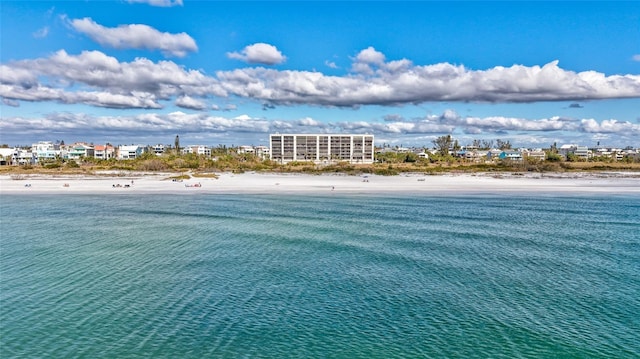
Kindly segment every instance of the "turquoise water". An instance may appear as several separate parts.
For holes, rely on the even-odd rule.
[[[0,358],[134,358],[138,357],[393,358],[433,357],[532,358],[640,358],[640,197],[487,195],[418,197],[218,195],[152,195],[68,196],[0,196]]]

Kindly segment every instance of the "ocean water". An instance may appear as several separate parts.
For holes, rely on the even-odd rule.
[[[0,196],[0,358],[8,358],[418,358],[636,358],[640,357],[640,197],[580,195],[340,196],[202,195],[122,195],[103,196],[75,195]]]

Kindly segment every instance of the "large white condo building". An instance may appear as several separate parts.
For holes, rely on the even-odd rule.
[[[328,163],[332,161],[346,161],[352,163],[373,163],[374,157],[374,135],[349,134],[270,134],[270,159],[278,162],[285,163],[295,161],[312,161],[316,163]]]

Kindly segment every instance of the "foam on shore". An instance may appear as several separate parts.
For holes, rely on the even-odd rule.
[[[429,175],[417,174],[403,174],[395,176],[328,174],[321,175],[257,173],[250,172],[242,174],[222,173],[216,178],[203,178],[193,177],[188,180],[174,181],[169,178],[176,174],[141,173],[85,175],[38,175],[0,176],[0,194],[27,194],[31,193],[50,194],[79,193],[98,194],[127,193],[212,193],[267,194],[289,193],[304,194],[324,194],[329,192],[359,194],[423,193],[427,194],[525,192],[559,193],[617,193],[640,194],[640,173],[595,173],[495,174],[486,173]]]

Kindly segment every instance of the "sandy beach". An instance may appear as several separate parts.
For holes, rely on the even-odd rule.
[[[193,177],[187,180],[176,181],[169,178],[176,174],[164,173],[99,173],[95,175],[0,175],[0,194],[55,194],[74,193],[99,194],[132,193],[144,194],[165,193],[208,193],[285,194],[289,193],[304,194],[324,194],[329,192],[350,194],[421,193],[429,194],[448,193],[499,193],[503,192],[584,193],[640,194],[640,173],[528,173],[524,174],[506,173],[443,174],[439,175],[405,174],[394,176],[327,174],[319,175],[295,174],[267,174],[250,172],[241,174],[223,173],[217,174],[218,178],[207,178]]]

